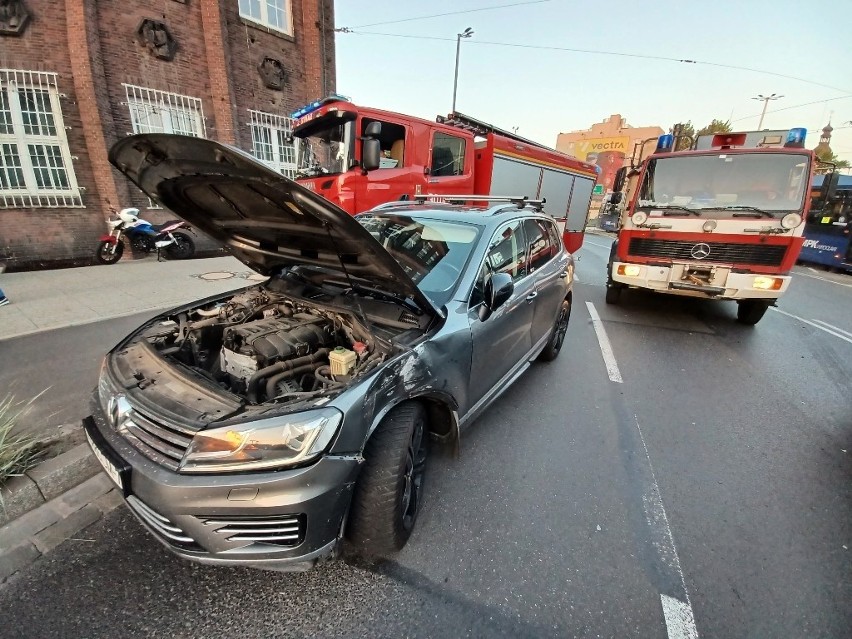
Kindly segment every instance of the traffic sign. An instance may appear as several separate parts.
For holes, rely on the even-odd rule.
[[[604,193],[604,189],[605,185],[601,184],[597,184],[596,186],[595,184],[593,191],[593,195],[601,195]]]

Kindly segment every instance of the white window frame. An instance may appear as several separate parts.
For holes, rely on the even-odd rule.
[[[291,179],[295,179],[297,167],[295,145],[282,142],[282,138],[286,139],[292,132],[294,120],[289,117],[248,109],[250,120],[248,124],[251,132],[252,146],[251,151],[252,155],[274,170]],[[258,139],[261,130],[268,134],[272,154],[261,154],[258,149]]]
[[[73,165],[74,158],[70,152],[62,113],[56,73],[13,69],[0,69],[0,88],[6,92],[12,129],[11,133],[0,131],[0,162],[2,162],[2,145],[14,144],[17,149],[17,156],[24,179],[25,189],[0,189],[0,209],[17,208],[84,208]],[[41,92],[48,96],[55,133],[26,133],[22,111],[18,94],[19,90],[31,90]],[[36,177],[36,168],[43,168],[34,166],[28,145],[58,147],[68,188],[51,188],[39,187]]]
[[[191,134],[197,137],[206,138],[206,127],[202,102],[199,98],[127,84],[123,84],[125,91],[131,121],[132,133],[172,133]],[[148,209],[158,209],[163,208],[148,197]],[[153,115],[159,116],[160,122],[153,125],[149,118]],[[192,125],[191,130],[180,125],[188,123]],[[183,122],[176,116],[184,116]],[[144,113],[144,120],[139,116]]]
[[[247,21],[264,27],[268,29],[282,33],[292,37],[293,35],[293,25],[292,0],[280,0],[283,4],[283,10],[285,13],[285,24],[283,28],[271,23],[269,17],[269,2],[275,2],[278,0],[236,0],[238,4],[239,12],[240,17]],[[256,16],[246,10],[246,5],[249,5],[255,1],[259,6],[259,15]]]

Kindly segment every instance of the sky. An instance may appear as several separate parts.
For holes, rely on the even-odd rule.
[[[586,129],[618,112],[633,126],[660,126],[667,130],[675,123],[690,120],[699,128],[715,118],[732,121],[734,130],[756,130],[763,103],[751,98],[760,94],[784,96],[769,103],[762,127],[771,129],[808,128],[807,148],[813,148],[830,116],[833,124],[832,148],[841,159],[852,160],[852,39],[849,35],[850,0],[772,0],[667,0],[579,2],[574,0],[434,0],[430,2],[336,0],[335,26],[353,31],[336,33],[337,91],[359,104],[431,119],[451,112],[457,34],[471,26],[475,35],[461,42],[456,110],[508,130],[518,126],[518,134],[553,147],[559,132]],[[537,49],[529,46],[606,52],[630,55],[607,55],[574,51]],[[694,60],[697,64],[635,56]],[[410,20],[449,12],[456,15]]]

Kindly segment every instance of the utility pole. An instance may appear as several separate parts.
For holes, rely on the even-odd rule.
[[[764,102],[763,107],[758,126],[758,130],[762,130],[762,126],[768,103],[772,100],[776,100],[785,97],[782,95],[778,95],[774,93],[768,96],[760,94],[756,97],[752,97],[752,99]]]
[[[455,63],[455,69],[454,82],[452,106],[452,113],[455,113],[456,109],[456,100],[458,75],[460,48],[460,42],[462,38],[470,38],[474,32],[472,28],[469,27],[462,33],[457,34],[457,47]]]

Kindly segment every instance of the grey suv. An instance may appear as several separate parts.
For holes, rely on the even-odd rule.
[[[149,134],[125,138],[111,149],[110,161],[149,196],[223,244],[235,257],[269,278],[264,283],[178,308],[150,320],[106,355],[84,430],[98,459],[122,491],[130,509],[159,540],[181,557],[204,563],[301,570],[332,554],[344,538],[360,553],[384,556],[402,547],[412,531],[422,499],[422,485],[429,440],[455,444],[461,432],[536,359],[554,360],[562,345],[570,314],[574,265],[551,218],[522,202],[474,206],[417,202],[388,204],[356,218],[236,149],[212,141],[180,136]]]

